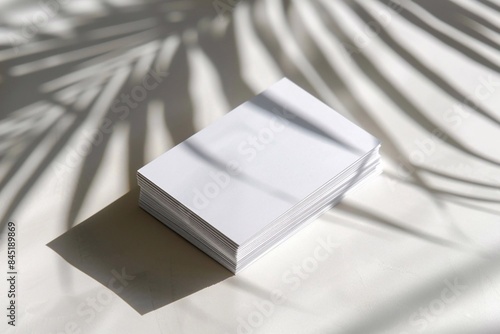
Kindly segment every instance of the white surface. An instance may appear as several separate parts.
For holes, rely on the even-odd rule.
[[[101,23],[90,30],[123,23],[160,13],[156,20],[165,20],[163,8],[147,4],[136,7],[92,1],[78,20],[51,20],[49,24],[70,23],[69,35],[45,35],[56,42],[38,43],[34,38],[32,48],[20,48],[18,53],[1,49],[2,69],[1,77],[2,145],[1,175],[8,178],[0,193],[1,213],[17,223],[19,234],[18,327],[10,328],[0,321],[0,333],[69,333],[73,323],[83,333],[237,333],[241,322],[253,322],[247,333],[498,333],[500,329],[500,193],[500,125],[500,89],[498,76],[499,49],[467,35],[438,15],[455,12],[452,3],[470,7],[498,27],[498,11],[477,1],[439,1],[432,13],[413,3],[404,6],[419,20],[419,26],[386,8],[380,1],[356,1],[383,25],[384,34],[374,35],[352,7],[340,1],[294,1],[286,8],[280,1],[263,1],[237,6],[232,23],[210,23],[215,11],[209,1],[207,7],[173,4],[168,8],[185,14],[182,23],[169,23],[166,30],[147,32],[121,41],[120,29],[110,29],[116,44],[105,43],[113,52],[99,48],[71,54],[67,52],[85,48],[84,40],[93,45],[84,28],[96,21]],[[169,303],[156,303],[161,296],[178,296],[181,284],[194,285],[196,278],[185,274],[200,268],[218,269],[201,259],[195,267],[181,267],[178,257],[192,259],[198,254],[174,239],[162,243],[166,235],[132,207],[133,197],[116,211],[107,205],[127,192],[135,180],[135,170],[148,161],[136,154],[148,146],[148,155],[155,146],[157,155],[163,153],[165,141],[148,142],[165,137],[175,143],[207,124],[218,116],[223,105],[235,106],[285,75],[382,140],[385,173],[236,277],[230,277]],[[152,63],[169,69],[169,77],[123,121],[118,123],[110,137],[61,173],[59,168],[73,150],[86,141],[83,131],[96,129],[121,88],[127,93],[136,83],[127,74],[132,70],[140,76],[152,55]],[[86,234],[72,241],[81,263],[70,264],[45,245],[99,211],[101,216],[91,226],[108,225],[107,233]],[[120,297],[104,286],[122,266],[135,278]],[[480,33],[499,43],[494,28],[468,21]],[[284,293],[285,302],[261,308],[277,291]],[[131,304],[131,300],[155,308],[142,316]],[[350,56],[344,51],[349,40],[358,41],[359,49]],[[167,123],[143,121],[162,110]],[[465,97],[478,103],[480,112],[463,105]],[[452,46],[437,37],[438,31],[459,43]],[[414,160],[410,173],[404,172],[400,161]],[[102,301],[92,313],[87,303],[100,296]],[[152,226],[146,243],[138,226]],[[0,280],[0,300],[5,301],[6,280]],[[441,128],[448,136],[442,141],[431,133]],[[1,263],[3,273],[6,254],[2,232]],[[36,149],[26,161],[22,155],[32,144]],[[214,81],[213,86],[198,86],[197,80]],[[449,284],[465,285],[452,293]],[[51,125],[49,136],[38,135]],[[182,250],[168,252],[170,243]],[[74,108],[65,101],[80,101]],[[326,5],[321,10],[314,6],[320,2]],[[43,158],[52,152],[47,164]],[[204,108],[209,103],[219,108]],[[59,118],[52,115],[65,110]],[[23,114],[29,121],[21,123]]]

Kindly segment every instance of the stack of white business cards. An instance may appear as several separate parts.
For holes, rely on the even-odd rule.
[[[282,79],[262,93],[239,106],[209,126],[168,151],[138,171],[138,182],[141,189],[140,206],[230,270],[236,273],[297,231],[340,200],[349,191],[369,177],[379,173],[379,141],[375,138],[287,79]]]

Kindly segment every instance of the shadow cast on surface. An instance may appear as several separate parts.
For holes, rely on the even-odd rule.
[[[233,274],[187,241],[172,231],[141,209],[138,205],[139,188],[135,188],[131,191],[101,211],[52,241],[47,245],[72,265],[110,289],[142,315],[155,310],[233,276]],[[125,287],[113,289],[117,284],[112,284],[115,277]]]

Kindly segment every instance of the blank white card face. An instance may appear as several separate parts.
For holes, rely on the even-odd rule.
[[[379,145],[378,140],[287,79],[282,79],[262,93],[241,105],[206,128],[170,150],[139,170],[141,174],[162,189],[236,243],[241,245],[305,198]]]

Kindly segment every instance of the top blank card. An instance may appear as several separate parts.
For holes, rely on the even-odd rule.
[[[176,199],[239,246],[264,230],[271,223],[348,167],[376,148],[380,144],[377,139],[339,114],[286,78],[279,81],[263,92],[239,106],[207,127],[176,146],[142,168],[138,172]]]

